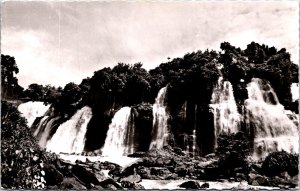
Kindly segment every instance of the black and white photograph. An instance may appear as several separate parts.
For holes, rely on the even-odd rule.
[[[154,190],[176,190],[181,189],[194,190],[252,190],[299,189],[299,103],[299,1],[229,1],[153,0],[149,1],[109,0],[44,0],[34,1],[6,0],[1,2],[1,184],[1,190]]]

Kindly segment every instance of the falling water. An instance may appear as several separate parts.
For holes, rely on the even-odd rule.
[[[298,99],[299,99],[299,83],[292,83],[291,87],[292,101],[294,101]]]
[[[248,95],[249,98],[245,101],[246,113],[246,121],[248,128],[249,133],[254,137],[254,159],[264,158],[267,154],[271,152],[284,150],[288,152],[293,153],[298,152],[298,130],[296,125],[290,120],[286,114],[283,106],[279,102],[276,94],[273,89],[268,82],[264,81],[260,79],[255,78],[247,85]]]
[[[30,128],[31,127],[34,121],[37,117],[40,117],[44,115],[47,111],[49,109],[50,105],[44,105],[44,103],[42,102],[34,102],[30,101],[30,102],[23,103],[18,106],[18,109],[26,119],[27,120],[27,124]]]
[[[193,157],[195,157],[196,151],[196,134],[197,120],[197,105],[195,105],[195,114],[194,123],[194,127],[192,135],[192,149]]]
[[[33,134],[36,138],[38,135],[39,134],[42,132],[42,129],[45,125],[46,124],[49,117],[50,116],[44,116],[39,122],[36,129],[35,130]]]
[[[46,148],[48,150],[57,153],[79,153],[83,152],[84,148],[85,140],[85,136],[87,129],[88,122],[89,122],[92,116],[92,112],[90,108],[86,106],[76,112],[69,120],[59,126],[56,132],[53,136],[48,142]]]
[[[102,151],[102,155],[105,156],[114,156],[116,157],[125,155],[130,153],[128,153],[131,149],[129,145],[129,149],[125,142],[127,129],[129,122],[131,112],[131,108],[129,107],[124,107],[115,113],[115,114],[109,127],[105,141]]]
[[[56,117],[51,119],[44,125],[46,125],[43,131],[39,137],[38,139],[38,143],[41,148],[45,148],[48,140],[49,140],[49,136],[51,131],[53,127],[54,122],[58,120],[59,118],[60,120],[60,117]]]
[[[226,134],[235,133],[240,130],[239,129],[240,119],[240,115],[238,112],[236,103],[234,98],[232,84],[228,81],[223,81],[223,77],[220,77],[216,86],[213,91],[210,107],[213,109],[214,116],[214,120],[215,136],[216,137],[220,134]]]
[[[131,154],[135,152],[135,125],[134,116],[135,115],[131,114],[128,120],[128,122],[125,135],[125,143],[124,143],[126,146],[125,154]]]
[[[185,134],[184,134],[183,138],[183,142],[186,153],[189,153],[190,152],[189,141],[189,135]]]
[[[154,104],[153,107],[153,123],[152,136],[152,140],[150,145],[150,149],[155,148],[161,148],[166,144],[168,135],[167,122],[169,117],[167,112],[166,109],[165,103],[165,99],[167,88],[166,86],[159,91]]]
[[[196,129],[193,130],[193,136],[192,134],[193,140],[193,145],[192,150],[193,148],[193,157],[197,156],[196,155]]]

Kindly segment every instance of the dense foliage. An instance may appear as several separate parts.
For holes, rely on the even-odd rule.
[[[217,147],[216,154],[219,158],[218,165],[220,169],[220,172],[225,173],[223,174],[227,177],[233,177],[235,174],[237,170],[246,174],[249,170],[247,158],[249,156],[250,152],[248,139],[243,132],[239,132],[233,135],[223,135],[219,136],[217,141],[218,145]]]
[[[262,165],[262,170],[265,175],[270,176],[276,176],[285,171],[291,176],[297,175],[299,171],[298,168],[299,163],[298,159],[298,155],[294,154],[290,154],[285,151],[278,151],[280,152],[275,152],[268,155],[264,161]]]
[[[8,55],[1,55],[1,93],[2,99],[12,99],[22,96],[23,91],[23,87],[22,87],[18,84],[18,80],[15,75],[19,73],[19,69],[18,68],[15,60],[14,57],[12,57]]]
[[[45,188],[46,184],[44,177],[45,173],[43,170],[44,165],[51,162],[52,158],[56,156],[48,154],[40,149],[38,145],[26,124],[26,120],[22,117],[16,108],[11,104],[2,100],[1,121],[2,122],[1,129],[1,183],[4,188],[21,189],[30,189]]]

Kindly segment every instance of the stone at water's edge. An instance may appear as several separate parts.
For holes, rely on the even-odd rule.
[[[206,181],[204,182],[200,180],[196,180],[200,185],[204,187],[208,185],[210,190],[211,189],[218,190],[227,189],[225,190],[234,189],[240,189],[244,190],[255,189],[262,189],[267,190],[280,189],[277,187],[257,186],[248,185],[246,181],[238,182],[230,182],[226,180],[222,181],[223,182],[211,181]],[[188,180],[153,180],[143,179],[140,183],[141,185],[145,187],[145,189],[180,189],[179,185],[187,181]]]
[[[186,182],[185,182],[179,185],[179,187],[189,189],[200,189],[200,184],[198,182],[194,181],[188,181]]]
[[[128,188],[138,189],[138,188],[142,189],[144,188],[140,185],[136,183],[138,183],[142,181],[141,176],[137,175],[131,175],[127,177],[121,179],[120,182],[123,187]]]
[[[76,178],[72,177],[71,178],[67,177],[69,178],[64,178],[64,180],[59,185],[51,186],[50,185],[49,189],[56,190],[56,189],[63,190],[86,190],[87,188],[76,180]]]
[[[59,171],[58,171],[54,165],[47,165],[44,167],[45,175],[45,179],[47,184],[50,185],[56,185],[62,182],[64,178],[63,174]]]

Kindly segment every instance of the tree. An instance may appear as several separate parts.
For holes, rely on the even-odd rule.
[[[40,85],[35,83],[34,84],[30,84],[26,90],[24,91],[24,95],[30,98],[35,101],[43,101],[44,99],[45,94],[45,90],[43,86],[44,85]]]
[[[66,84],[62,92],[62,101],[64,101],[66,103],[72,104],[77,102],[82,98],[82,94],[81,89],[78,85],[72,82],[71,82],[67,84]]]
[[[7,98],[15,98],[21,96],[22,92],[23,92],[23,88],[18,84],[18,79],[14,76],[19,73],[19,70],[14,57],[12,57],[8,55],[2,55],[1,53],[1,88],[2,96],[4,99]]]
[[[61,96],[62,92],[61,87],[57,88],[54,88],[56,87],[50,85],[46,85],[44,88],[44,97],[43,101],[47,103],[57,103],[59,100]]]

